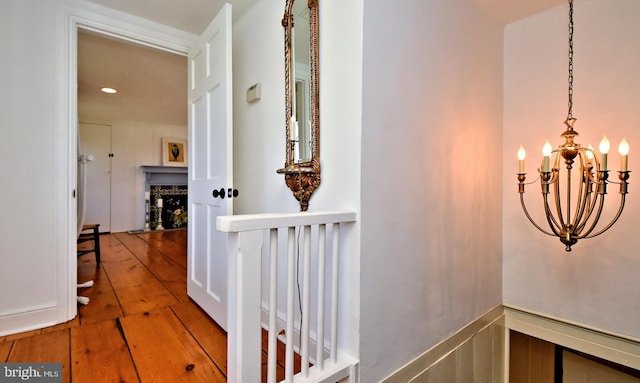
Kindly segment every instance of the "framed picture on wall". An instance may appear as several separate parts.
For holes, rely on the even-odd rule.
[[[187,146],[187,142],[185,139],[169,138],[162,138],[162,160],[163,166],[187,166],[188,152]]]

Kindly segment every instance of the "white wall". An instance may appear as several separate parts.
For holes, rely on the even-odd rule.
[[[261,0],[234,24],[234,177],[241,196],[234,201],[234,213],[239,214],[292,211],[299,211],[299,204],[285,184],[283,175],[277,174],[276,170],[284,166],[285,157],[284,58],[284,33],[281,23],[284,12],[284,3],[276,7],[272,1]],[[322,182],[311,199],[309,210],[320,210],[344,208],[357,208],[359,200],[361,88],[361,22],[362,6],[360,0],[348,4],[335,0],[320,1],[320,109]],[[254,103],[246,103],[246,89],[256,83],[261,83],[262,99]]]
[[[234,202],[234,214],[300,211],[299,204],[285,184],[283,175],[276,174],[276,170],[283,167],[285,159],[284,58],[284,33],[281,23],[284,12],[284,1],[276,6],[271,0],[261,0],[239,20],[234,25],[234,186],[239,189],[240,195]],[[362,64],[362,1],[322,0],[320,4],[320,135],[321,185],[314,193],[310,201],[309,211],[341,209],[359,210],[360,188],[360,141],[362,78],[361,72]],[[350,228],[350,240],[341,242],[341,283],[350,288],[351,295],[341,297],[342,304],[350,310],[340,320],[345,329],[343,346],[355,354],[358,346],[359,304],[359,225]],[[261,83],[262,100],[250,104],[246,102],[246,89],[256,83]]]
[[[234,214],[242,214],[289,211],[296,211],[297,201],[288,193],[283,176],[275,172],[284,165],[285,150],[284,66],[283,30],[281,23],[284,11],[284,2],[281,7],[272,1],[261,0],[240,19],[234,24],[233,33],[234,151],[234,187],[239,190],[239,197],[234,200]],[[246,89],[256,83],[261,84],[261,100],[253,103],[246,103]]]
[[[67,145],[58,134],[55,95],[55,81],[58,73],[55,66],[56,52],[55,36],[57,31],[55,2],[29,1],[2,1],[0,8],[0,49],[4,58],[0,61],[0,81],[4,88],[0,95],[0,129],[2,136],[0,143],[0,160],[3,164],[1,198],[4,202],[2,208],[4,219],[0,220],[0,292],[0,334],[9,326],[28,327],[40,322],[51,323],[59,320],[57,305],[67,303],[56,272],[59,267],[66,268],[56,257],[59,242],[66,240],[60,237],[60,226],[65,224],[66,206],[59,202],[69,179],[59,172],[59,152]],[[29,314],[17,320],[13,314],[25,313]]]
[[[77,117],[73,108],[66,108],[67,99],[74,100],[76,95],[72,88],[75,73],[70,62],[74,62],[71,47],[76,41],[68,41],[73,32],[69,29],[71,14],[80,18],[89,15],[86,10],[96,11],[90,14],[106,24],[112,22],[113,12],[79,0],[59,0],[43,2],[36,0],[7,0],[2,2],[0,14],[0,48],[7,59],[0,62],[0,75],[5,88],[0,100],[0,126],[3,135],[0,158],[8,166],[3,174],[6,181],[0,191],[0,197],[7,202],[3,209],[9,218],[0,223],[0,254],[3,264],[0,274],[0,291],[11,293],[0,294],[0,334],[12,333],[62,322],[73,318],[76,312],[75,250],[76,204],[73,194],[76,184],[76,146],[69,143],[76,134]],[[112,23],[111,28],[127,28],[135,24],[139,36],[151,42],[167,41],[176,52],[188,46],[193,39],[192,35],[125,15],[117,15],[126,21]]]
[[[111,185],[100,185],[106,188],[110,187],[110,227],[110,232],[123,232],[131,230],[139,230],[144,228],[145,220],[144,194],[145,190],[146,174],[142,171],[141,166],[162,166],[162,138],[168,137],[188,140],[186,121],[184,126],[176,126],[153,123],[126,120],[126,116],[122,116],[125,120],[101,121],[102,125],[107,129],[111,129],[111,151],[114,155],[111,161]],[[87,122],[100,121],[92,119],[90,114],[84,114],[80,110],[80,122]],[[91,161],[88,165],[87,172],[102,172],[106,169],[96,168]],[[86,207],[88,213],[99,208],[88,203]]]
[[[567,6],[559,6],[507,26],[505,32],[505,97],[503,155],[504,159],[503,178],[503,245],[504,249],[503,292],[506,304],[622,335],[640,338],[640,314],[638,274],[640,269],[640,258],[637,253],[640,243],[635,222],[640,218],[635,173],[631,173],[627,205],[618,223],[606,233],[596,238],[579,241],[568,254],[559,240],[539,233],[528,221],[520,208],[516,178],[517,166],[516,151],[521,144],[528,150],[527,172],[532,181],[543,143],[547,138],[554,146],[562,143],[560,135],[564,129],[563,122],[567,114]],[[575,140],[582,145],[592,144],[595,148],[604,134],[611,140],[612,148],[609,157],[612,179],[616,181],[619,164],[617,145],[625,136],[631,146],[629,168],[633,171],[638,168],[637,148],[640,143],[640,131],[634,113],[640,100],[640,78],[636,75],[640,64],[640,52],[637,48],[640,35],[640,3],[633,0],[581,0],[574,4],[575,35],[573,116],[577,118],[575,128],[581,135]],[[526,195],[530,210],[537,212],[541,205],[539,184],[528,186]],[[609,186],[607,200],[615,206],[619,200],[618,187],[614,184]],[[612,216],[610,208],[603,219]]]
[[[501,162],[502,76],[502,27],[479,10],[471,0],[442,0],[425,2],[364,2],[364,42],[362,152],[362,194],[361,353],[361,382],[375,382],[388,375],[501,302],[501,181],[498,170]]]

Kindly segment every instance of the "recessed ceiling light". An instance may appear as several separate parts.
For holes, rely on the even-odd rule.
[[[117,90],[113,88],[108,87],[104,87],[100,89],[102,90],[101,91],[105,93],[113,94],[117,93]]]

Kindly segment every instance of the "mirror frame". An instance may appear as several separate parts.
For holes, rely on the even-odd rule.
[[[310,161],[298,162],[294,159],[295,141],[290,139],[291,135],[293,111],[293,100],[295,88],[295,59],[292,55],[292,30],[294,26],[294,19],[292,11],[294,1],[306,1],[304,0],[287,0],[282,24],[284,31],[285,79],[285,160],[284,168],[276,170],[280,174],[284,174],[286,184],[300,204],[300,211],[307,211],[312,193],[320,186],[320,158],[319,137],[320,133],[319,114],[319,38],[318,15],[318,0],[308,0],[310,37],[309,45],[310,97],[310,117],[312,142],[311,147],[311,157]]]

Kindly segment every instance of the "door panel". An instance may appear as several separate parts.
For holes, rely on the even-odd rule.
[[[80,149],[83,154],[89,154],[93,155],[93,160],[87,163],[86,168],[86,181],[85,194],[86,206],[84,222],[88,224],[100,224],[100,232],[111,232],[111,161],[112,127],[107,125],[80,123]]]
[[[232,201],[228,198],[214,198],[212,194],[213,189],[232,187],[232,122],[231,61],[231,5],[226,4],[209,26],[189,54],[189,140],[190,144],[189,175],[189,198],[190,214],[188,250],[188,294],[197,303],[223,328],[227,328],[227,247],[226,236],[215,230],[216,216],[232,214]]]

